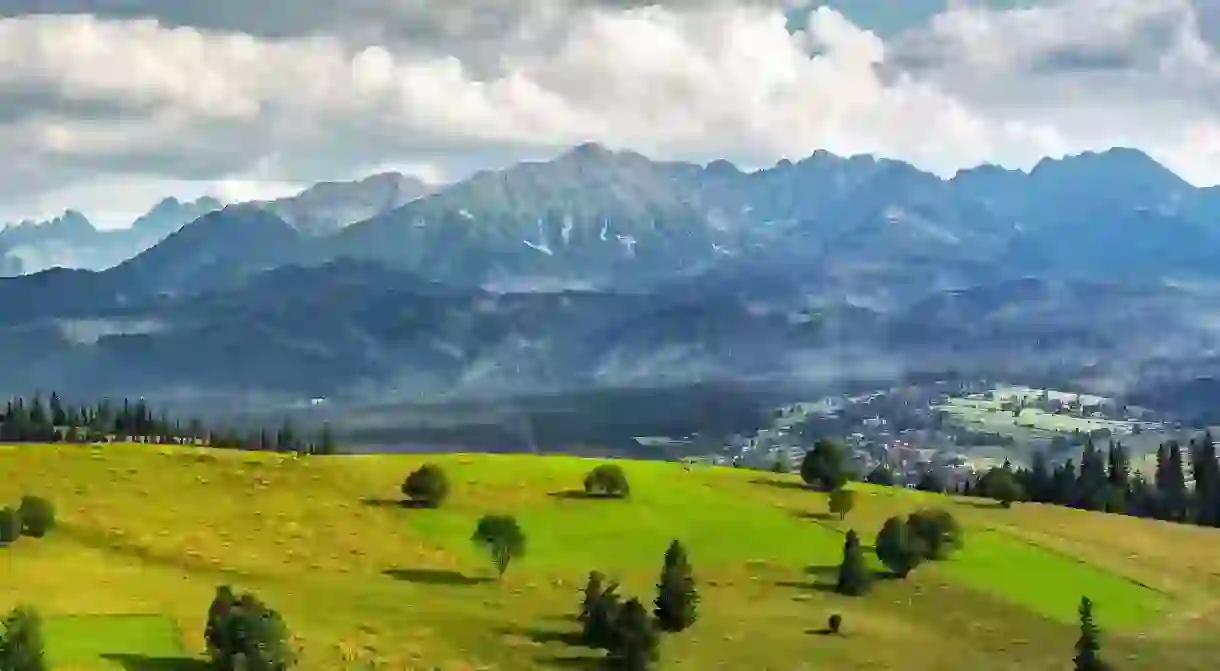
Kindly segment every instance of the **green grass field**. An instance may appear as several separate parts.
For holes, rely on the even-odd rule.
[[[845,522],[825,518],[826,496],[804,490],[791,478],[750,471],[713,468],[686,472],[676,463],[623,462],[634,492],[630,501],[566,498],[596,461],[564,457],[470,455],[283,458],[273,455],[135,446],[25,446],[0,450],[0,498],[15,501],[23,492],[46,495],[57,503],[62,526],[45,539],[23,539],[0,553],[0,608],[30,602],[46,616],[48,647],[57,669],[133,671],[198,669],[205,612],[217,583],[253,590],[282,613],[298,640],[304,669],[594,669],[593,652],[568,644],[585,576],[595,568],[623,581],[623,592],[651,603],[663,551],[673,537],[687,544],[702,592],[701,618],[692,630],[664,639],[663,669],[828,669],[976,670],[1066,668],[1076,635],[1075,608],[1083,593],[1095,600],[1106,651],[1119,669],[1204,669],[1220,652],[1213,629],[1220,625],[1220,535],[1211,530],[1027,504],[1004,511],[979,501],[859,485],[856,506]],[[882,580],[866,598],[850,599],[827,591],[847,528],[856,528],[869,546],[884,518],[929,504],[950,508],[966,529],[966,546],[953,560],[921,567],[906,581]],[[487,511],[515,513],[528,535],[528,556],[511,566],[502,583],[468,540],[476,519]],[[401,478],[428,459],[444,465],[455,491],[441,510],[406,509],[396,504]],[[818,635],[831,613],[844,615],[844,637]]]

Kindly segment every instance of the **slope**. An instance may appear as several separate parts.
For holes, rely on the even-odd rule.
[[[94,642],[93,661],[85,660],[81,642],[50,641],[53,656],[71,654],[78,669],[153,668],[126,636],[121,653],[107,646],[119,615],[172,620],[186,650],[200,650],[203,617],[216,583],[252,589],[281,610],[302,644],[304,669],[407,668],[473,669],[591,668],[590,652],[570,644],[583,578],[596,568],[622,580],[625,592],[650,602],[662,554],[672,537],[688,544],[702,594],[701,619],[691,631],[665,639],[663,668],[985,670],[1063,668],[1075,636],[1073,608],[1083,592],[1096,600],[1107,653],[1119,669],[1190,669],[1214,658],[1220,647],[1210,632],[1220,620],[1211,568],[1220,558],[1215,531],[1027,505],[1004,510],[917,493],[860,486],[857,504],[845,523],[824,519],[825,497],[796,487],[791,478],[727,469],[684,471],[674,463],[623,462],[634,492],[630,501],[590,500],[567,494],[596,462],[564,457],[457,455],[431,457],[449,472],[455,491],[442,510],[410,510],[396,504],[398,484],[424,457],[323,457],[291,460],[264,454],[193,451],[145,446],[80,447],[25,446],[0,450],[0,468],[14,475],[0,484],[0,499],[36,491],[57,501],[64,526],[44,540],[23,539],[0,553],[0,608],[25,600],[38,606],[61,628]],[[843,529],[855,527],[869,544],[884,518],[930,504],[949,507],[966,528],[966,548],[953,560],[919,569],[906,581],[881,581],[866,598],[846,599],[819,587],[840,557]],[[497,585],[487,563],[467,541],[475,520],[487,511],[517,514],[528,536],[528,552]],[[158,668],[193,668],[164,658],[174,635],[151,636],[145,657],[161,657]],[[815,635],[832,612],[843,613],[845,637]]]

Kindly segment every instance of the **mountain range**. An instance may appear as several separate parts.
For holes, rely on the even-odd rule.
[[[213,403],[219,398],[274,404],[321,396],[348,401],[416,400],[733,381],[826,388],[851,380],[893,381],[918,376],[973,375],[1044,377],[1115,393],[1175,395],[1175,388],[1215,375],[1220,334],[1220,189],[1193,187],[1139,151],[1121,148],[1043,161],[1027,173],[985,165],[944,180],[900,161],[819,153],[750,173],[721,160],[705,165],[657,161],[588,143],[550,160],[485,172],[437,190],[392,173],[357,182],[318,185],[292,199],[231,205],[205,212],[140,252],[105,269],[52,269],[0,281],[0,391],[57,388]],[[65,215],[58,227],[85,231],[78,217]]]

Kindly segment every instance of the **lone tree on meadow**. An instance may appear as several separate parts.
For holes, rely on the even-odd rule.
[[[42,621],[37,611],[30,607],[20,606],[12,611],[4,620],[0,634],[0,671],[45,671],[49,668],[44,655],[44,641],[42,633]]]
[[[846,483],[848,479],[847,464],[847,453],[845,448],[842,444],[828,440],[819,440],[810,451],[805,454],[801,464],[800,473],[802,479],[806,484],[815,487],[821,491],[830,492]]]
[[[525,555],[526,545],[525,535],[514,516],[489,514],[480,519],[472,536],[471,540],[489,554],[498,576],[502,577],[512,560]]]
[[[21,536],[22,524],[20,516],[17,510],[10,507],[4,507],[0,509],[0,546],[7,545],[14,542]]]
[[[1074,671],[1105,671],[1109,668],[1100,657],[1100,650],[1099,631],[1094,622],[1092,611],[1092,601],[1086,597],[1082,597],[1079,607],[1080,627],[1080,636],[1075,646],[1076,654],[1074,660]]]
[[[933,560],[942,560],[947,558],[956,550],[961,548],[963,544],[962,531],[955,518],[948,512],[942,509],[924,509],[911,514],[906,520],[907,534],[916,537],[922,542],[925,551],[923,558]]]
[[[926,553],[926,547],[921,537],[911,533],[909,528],[900,517],[887,518],[874,543],[876,557],[895,575],[903,579],[922,562]]]
[[[615,625],[615,641],[607,660],[612,668],[624,671],[647,671],[654,668],[659,658],[659,635],[640,600],[632,598],[618,609]]]
[[[1003,508],[1010,508],[1014,501],[1020,501],[1025,499],[1025,493],[1015,474],[1009,468],[992,468],[982,479],[981,485],[982,494],[997,501]]]
[[[49,531],[54,528],[56,519],[54,506],[46,499],[41,497],[27,495],[22,497],[17,511],[21,524],[21,533],[26,536],[37,538],[41,538]]]
[[[592,571],[585,589],[579,621],[582,625],[581,641],[589,647],[610,650],[614,648],[616,640],[616,624],[621,603],[617,590],[617,583],[606,584],[604,576],[596,571]]]
[[[229,586],[219,586],[209,608],[205,630],[205,640],[213,666],[219,671],[286,671],[295,665],[297,658],[291,644],[288,629],[279,613],[268,607],[250,592],[237,597]]]
[[[854,530],[849,530],[845,539],[843,557],[839,570],[835,591],[841,594],[849,596],[863,596],[871,586],[872,576],[866,564],[860,545],[858,536]]]
[[[839,516],[840,520],[844,520],[847,515],[854,507],[855,491],[841,486],[831,492],[828,499],[828,504],[830,512]]]
[[[699,600],[691,567],[685,550],[679,541],[674,540],[666,551],[655,604],[654,614],[661,629],[670,632],[680,632],[693,625],[697,618],[697,605]]]
[[[630,486],[623,469],[618,464],[602,464],[591,470],[586,476],[583,483],[585,494],[592,496],[605,496],[617,498],[627,497],[630,493]]]
[[[439,465],[428,463],[411,473],[404,481],[401,488],[402,493],[413,502],[432,508],[440,507],[448,496],[450,488],[447,476]]]

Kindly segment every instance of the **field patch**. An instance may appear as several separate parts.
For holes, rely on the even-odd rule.
[[[186,654],[180,641],[179,631],[171,619],[158,615],[67,615],[47,618],[44,624],[44,633],[48,646],[48,657],[53,668],[112,669],[119,671],[193,671],[203,666]]]
[[[1078,622],[1077,608],[1082,596],[1087,596],[1097,604],[1095,613],[1100,626],[1127,629],[1142,629],[1159,620],[1169,606],[1169,599],[1162,593],[1085,562],[994,531],[973,531],[967,535],[966,546],[949,561],[936,564],[950,578],[962,584],[992,593],[1004,599],[1066,624]]]

